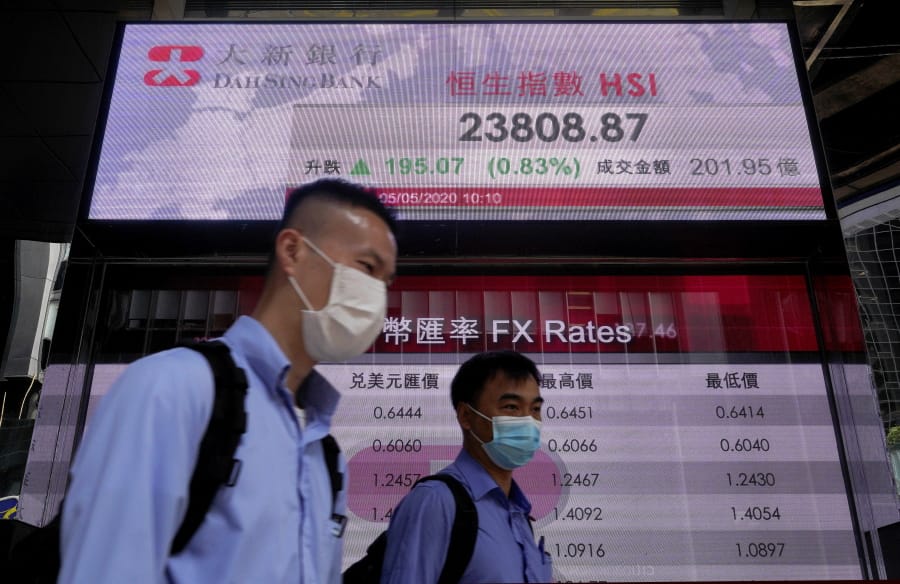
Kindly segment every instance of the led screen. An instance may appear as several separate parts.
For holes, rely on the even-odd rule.
[[[249,24],[133,24],[125,25],[88,216],[100,220],[277,220],[288,188],[322,177],[340,177],[370,185],[407,220],[473,219],[708,220],[823,219],[822,194],[787,23],[700,23]]]
[[[345,535],[345,566],[362,556],[367,545],[387,526],[392,510],[417,478],[437,471],[455,458],[463,440],[448,397],[450,382],[460,362],[482,350],[512,348],[528,354],[539,364],[544,405],[542,448],[533,461],[513,474],[534,505],[535,530],[553,556],[556,581],[861,579],[853,524],[805,280],[800,276],[401,277],[391,289],[385,327],[372,352],[350,363],[318,366],[343,395],[332,429],[349,461],[349,520]],[[99,398],[125,365],[97,365],[91,395]],[[838,331],[834,347],[858,351],[859,328]],[[861,408],[870,407],[871,396],[859,394]]]

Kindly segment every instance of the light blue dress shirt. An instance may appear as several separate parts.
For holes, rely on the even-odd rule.
[[[478,515],[479,529],[472,558],[460,581],[461,584],[491,582],[489,583],[552,582],[551,558],[537,546],[528,522],[531,505],[514,480],[508,497],[480,464],[463,449],[453,464],[440,471],[458,479],[473,497]],[[397,506],[391,519],[381,580],[382,584],[432,584],[437,583],[445,561],[455,512],[455,502],[451,491],[446,485],[437,481],[419,483]]]
[[[302,429],[294,410],[292,394],[283,386],[289,362],[267,330],[251,317],[241,317],[223,336],[237,365],[244,369],[249,385],[246,399],[247,429],[235,455],[243,464],[235,487],[221,487],[203,523],[181,555],[169,557],[170,544],[185,514],[190,479],[196,461],[199,444],[211,416],[214,387],[210,369],[203,355],[183,347],[141,358],[126,369],[100,403],[90,422],[71,470],[71,482],[63,507],[60,584],[117,584],[340,583],[342,542],[332,521],[332,491],[320,441],[327,433],[340,395],[315,371],[303,386],[307,423]],[[340,516],[345,514],[346,493],[341,492],[335,507]],[[340,463],[347,486],[346,463],[341,456]]]

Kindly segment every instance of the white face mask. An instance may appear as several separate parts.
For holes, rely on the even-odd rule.
[[[382,330],[387,303],[385,283],[360,271],[335,262],[307,238],[302,238],[312,250],[332,266],[334,271],[329,297],[326,305],[321,310],[313,310],[308,299],[293,276],[288,276],[288,280],[304,304],[302,331],[306,353],[316,361],[342,361],[362,354],[370,347]]]

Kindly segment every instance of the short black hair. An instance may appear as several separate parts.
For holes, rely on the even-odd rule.
[[[305,201],[314,199],[369,210],[385,222],[396,239],[398,226],[394,211],[383,204],[374,189],[369,188],[340,179],[334,178],[323,178],[290,190],[287,195],[286,202],[281,219],[277,228],[272,235],[272,242],[270,246],[267,271],[271,272],[275,263],[275,248],[274,243],[279,233],[284,229],[290,226],[292,214]]]
[[[461,402],[474,405],[487,383],[497,375],[501,373],[511,380],[519,383],[530,377],[540,384],[540,375],[535,363],[523,354],[509,350],[483,352],[475,355],[461,365],[451,383],[451,400],[455,410]]]
[[[333,178],[323,178],[293,189],[288,193],[282,217],[276,233],[289,226],[291,217],[296,209],[305,201],[312,199],[366,209],[382,219],[396,237],[398,227],[394,212],[383,204],[374,189],[355,184],[341,179]]]

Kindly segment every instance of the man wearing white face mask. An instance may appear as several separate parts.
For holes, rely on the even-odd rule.
[[[312,369],[317,362],[344,360],[365,352],[381,331],[386,307],[386,285],[393,279],[397,254],[393,217],[372,192],[341,181],[318,181],[291,192],[275,241],[261,298],[251,316],[241,316],[222,338],[235,364],[244,371],[248,386],[244,403],[248,422],[234,456],[241,464],[235,483],[221,486],[199,527],[179,554],[169,552],[184,517],[199,444],[212,415],[214,385],[211,369],[202,355],[188,348],[178,348],[142,358],[128,367],[103,399],[91,419],[73,465],[62,517],[60,583],[162,583],[194,584],[234,582],[277,584],[337,584],[341,581],[342,523],[347,494],[334,492],[322,445],[339,399],[338,391]]]
[[[461,583],[549,582],[553,579],[550,556],[536,542],[529,520],[531,504],[512,477],[512,470],[528,463],[540,446],[541,408],[543,400],[540,395],[538,370],[530,359],[512,350],[477,354],[462,365],[451,383],[451,398],[463,436],[463,448],[454,462],[439,473],[448,475],[460,483],[474,503],[477,519],[477,537],[467,565],[456,566],[456,577],[446,565],[448,556],[458,558],[467,554],[449,548],[458,510],[449,486],[436,480],[419,482],[396,508],[391,519],[381,575],[382,584],[432,583],[457,581]]]

